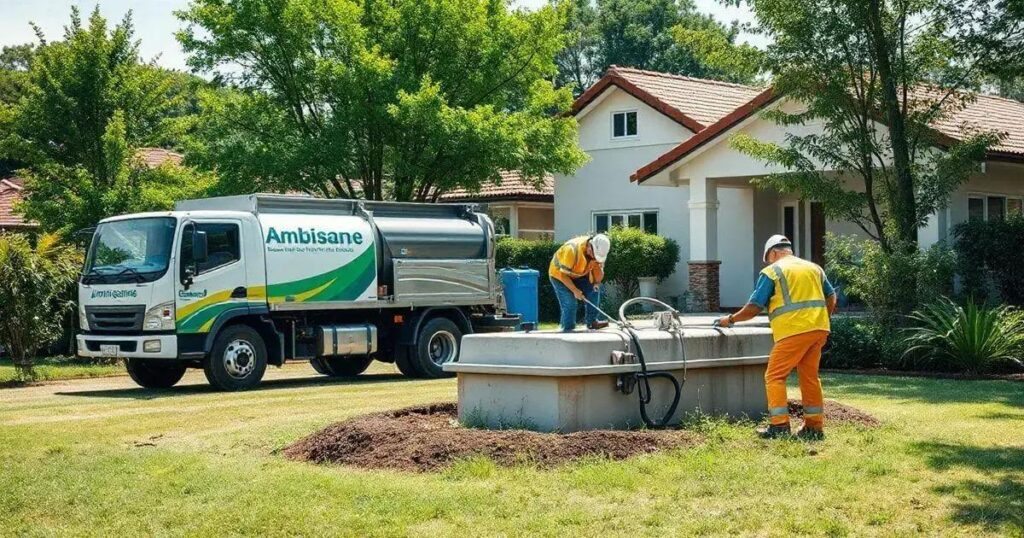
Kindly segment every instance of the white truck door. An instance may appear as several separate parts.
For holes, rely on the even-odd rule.
[[[260,301],[260,297],[250,297],[246,267],[247,262],[242,246],[242,224],[239,220],[227,219],[191,219],[182,227],[179,257],[179,274],[176,280],[176,329],[179,334],[209,333],[218,317],[231,310],[247,308],[251,300]],[[196,259],[195,245],[198,234],[206,234],[207,254],[206,259]],[[251,290],[257,295],[262,295],[262,290]]]

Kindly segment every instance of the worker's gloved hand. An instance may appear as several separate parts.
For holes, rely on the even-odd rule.
[[[598,292],[600,292],[600,289],[601,285],[599,284],[595,284],[593,288],[593,291]]]

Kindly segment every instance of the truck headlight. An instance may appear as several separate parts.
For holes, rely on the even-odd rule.
[[[87,317],[84,305],[79,305],[78,311],[79,319],[79,326],[82,331],[89,331],[89,326]]]
[[[153,307],[146,312],[143,326],[145,330],[171,330],[175,329],[175,322],[174,318],[175,314],[174,306],[174,302],[167,302]]]

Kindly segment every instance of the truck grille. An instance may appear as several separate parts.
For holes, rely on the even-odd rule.
[[[145,305],[132,305],[118,306],[86,306],[85,311],[90,331],[118,333],[135,332],[142,330],[145,311]]]

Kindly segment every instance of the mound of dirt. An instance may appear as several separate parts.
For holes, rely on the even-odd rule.
[[[332,425],[299,441],[284,450],[285,455],[292,459],[321,463],[344,464],[367,468],[384,468],[415,471],[429,471],[447,466],[455,460],[477,455],[487,457],[501,465],[528,462],[547,467],[588,456],[600,456],[618,460],[641,454],[677,447],[691,446],[699,442],[701,437],[693,433],[677,430],[649,431],[590,431],[566,434],[543,433],[521,430],[488,430],[465,428],[458,423],[455,403],[446,403],[368,415]]]
[[[869,414],[853,407],[842,404],[835,401],[825,399],[824,404],[825,426],[827,430],[829,425],[840,423],[850,424],[868,427],[876,427],[880,425],[880,421],[876,418]],[[788,400],[789,414],[794,418],[802,419],[804,411],[801,403],[797,400]]]
[[[299,441],[283,450],[285,455],[293,460],[421,472],[440,469],[457,460],[472,456],[485,456],[500,465],[527,463],[548,467],[590,456],[598,456],[616,460],[673,448],[690,447],[702,441],[701,435],[685,430],[647,430],[631,431],[597,430],[566,434],[533,432],[524,430],[488,430],[467,428],[458,424],[456,403],[443,403],[367,415],[334,424]],[[877,419],[859,410],[827,399],[824,406],[827,424],[845,423],[873,427],[879,424]],[[803,407],[795,400],[789,402],[791,416],[798,419],[803,415]]]

